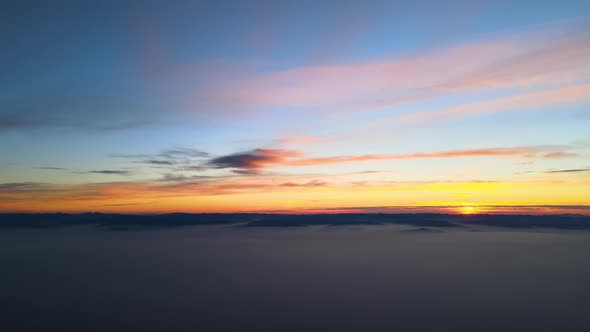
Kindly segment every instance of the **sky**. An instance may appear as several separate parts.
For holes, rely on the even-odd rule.
[[[357,212],[546,213],[590,213],[590,1],[253,1],[10,1],[0,4],[0,212],[118,212],[122,213],[223,212],[322,213]]]

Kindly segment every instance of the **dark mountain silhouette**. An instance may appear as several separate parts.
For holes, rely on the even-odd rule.
[[[65,227],[83,225],[95,225],[100,228],[112,230],[128,230],[133,229],[224,224],[249,227],[288,227],[321,226],[379,225],[394,224],[415,226],[420,228],[435,227],[464,227],[469,225],[502,227],[507,228],[542,228],[565,229],[590,229],[590,216],[576,215],[493,215],[489,214],[469,215],[436,214],[432,213],[404,214],[324,214],[302,215],[268,214],[251,214],[247,213],[231,214],[199,214],[179,213],[152,215],[113,214],[93,213],[70,214],[60,213],[44,213],[40,214],[18,213],[0,214],[0,228],[32,228]]]

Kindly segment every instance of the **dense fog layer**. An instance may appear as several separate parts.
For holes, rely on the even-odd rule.
[[[590,232],[585,230],[558,230],[487,228],[418,227],[406,225],[343,226],[317,226],[290,228],[251,227],[216,225],[130,231],[107,231],[85,225],[63,228],[33,229],[0,229],[0,330],[7,331],[474,331],[590,331]]]

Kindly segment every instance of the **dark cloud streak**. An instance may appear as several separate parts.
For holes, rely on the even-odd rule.
[[[570,169],[560,169],[556,170],[554,169],[545,171],[544,173],[550,174],[561,173],[579,173],[590,172],[590,167],[586,167],[588,168]]]
[[[145,120],[143,121],[130,121],[112,122],[107,124],[93,123],[89,121],[58,118],[37,118],[33,116],[27,116],[7,114],[8,115],[0,115],[0,132],[4,132],[16,130],[46,129],[53,128],[64,128],[83,129],[95,131],[115,131],[132,129],[146,126],[155,123],[152,121]]]
[[[166,149],[154,154],[112,154],[111,157],[116,158],[128,159],[135,163],[147,165],[157,168],[166,168],[170,171],[204,171],[206,168],[202,166],[203,162],[202,158],[209,158],[209,153],[197,149],[180,147],[178,148]]]
[[[133,172],[128,170],[92,170],[88,171],[75,171],[71,173],[78,174],[97,174],[114,175],[118,175],[127,176],[133,174]]]
[[[255,174],[266,167],[286,162],[290,158],[299,156],[303,153],[291,150],[272,149],[254,149],[254,150],[222,156],[211,159],[206,163],[209,167],[222,169],[229,168],[234,169],[234,172],[241,174]]]
[[[321,181],[317,180],[313,180],[303,183],[286,182],[281,184],[280,185],[280,186],[285,187],[322,187],[328,185],[328,182]]]
[[[21,190],[26,190],[35,189],[39,187],[44,185],[43,183],[33,182],[16,182],[12,183],[0,183],[0,191]]]

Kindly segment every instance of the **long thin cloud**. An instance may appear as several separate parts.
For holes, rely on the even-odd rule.
[[[567,146],[542,146],[538,147],[502,147],[475,149],[453,150],[434,152],[425,152],[402,154],[375,154],[303,158],[299,158],[305,154],[301,151],[274,149],[260,149],[218,157],[210,160],[207,165],[214,168],[234,169],[244,174],[255,174],[266,168],[282,166],[309,166],[387,160],[422,159],[435,158],[493,157],[514,157],[554,159],[558,158],[577,157],[576,153],[569,151],[573,148]]]
[[[580,84],[557,89],[546,90],[528,93],[519,95],[462,105],[456,107],[393,117],[389,119],[390,121],[409,120],[421,121],[425,120],[444,119],[484,114],[507,111],[516,110],[542,109],[543,107],[560,106],[564,107],[584,104],[590,102],[590,84]],[[383,123],[383,118],[379,123]]]
[[[288,165],[305,166],[331,164],[369,161],[384,160],[423,159],[430,158],[451,158],[474,157],[509,157],[513,156],[530,158],[534,157],[541,158],[546,158],[571,157],[576,154],[554,154],[562,151],[550,151],[555,148],[517,147],[510,148],[490,148],[480,149],[454,150],[438,152],[424,153],[396,154],[380,154],[362,155],[344,156],[311,158],[288,161]]]

